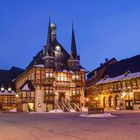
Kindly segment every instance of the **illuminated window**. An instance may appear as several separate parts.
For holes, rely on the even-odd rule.
[[[81,91],[77,91],[77,94],[81,93],[79,92]]]
[[[103,100],[103,105],[105,109],[108,105],[108,101],[106,97],[104,97]]]
[[[72,91],[73,96],[75,93],[75,91]]]
[[[64,77],[61,77],[61,81],[64,81]]]
[[[79,80],[80,79],[79,75],[72,75],[72,80]]]
[[[114,102],[113,97],[110,96],[109,99],[109,107],[113,107],[114,106]]]
[[[79,79],[79,75],[76,75],[75,78],[78,79]]]
[[[49,73],[46,73],[46,78],[50,77],[49,76]]]
[[[53,73],[46,73],[46,78],[53,77]]]
[[[54,74],[50,73],[50,77],[53,77],[53,75]]]
[[[72,79],[75,80],[75,75],[72,75]]]
[[[28,96],[30,98],[31,97],[31,93],[29,92],[25,93],[28,95],[26,95],[28,99]]]
[[[115,98],[116,106],[119,107],[120,105],[120,98],[117,94]]]
[[[59,73],[58,77],[57,78],[58,81],[67,81],[68,79],[67,80],[67,75],[64,73]]]

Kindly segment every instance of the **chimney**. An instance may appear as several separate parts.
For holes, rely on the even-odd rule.
[[[105,58],[105,63],[109,62],[108,61],[108,58]]]
[[[103,65],[103,63],[100,63],[100,67],[104,66]]]

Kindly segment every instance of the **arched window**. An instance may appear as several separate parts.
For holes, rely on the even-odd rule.
[[[112,96],[110,96],[109,99],[109,107],[113,107],[114,105],[114,101]]]
[[[105,97],[103,97],[103,108],[105,108]]]
[[[118,107],[120,106],[120,98],[117,94],[115,97],[115,106]]]
[[[108,104],[107,98],[105,96],[103,99],[103,107],[106,108]]]

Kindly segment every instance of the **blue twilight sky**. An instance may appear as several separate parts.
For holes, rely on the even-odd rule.
[[[0,0],[0,69],[8,69],[14,65],[23,68],[25,68],[31,60],[34,55],[42,48],[46,41],[47,36],[48,18],[50,15],[52,20],[56,23],[57,27],[57,37],[59,41],[64,47],[68,51],[70,51],[71,33],[71,26],[72,20],[74,23],[75,33],[78,52],[81,58],[81,63],[87,70],[91,70],[97,67],[106,58],[110,58],[114,57],[119,60],[127,58],[135,55],[140,54],[140,0]]]

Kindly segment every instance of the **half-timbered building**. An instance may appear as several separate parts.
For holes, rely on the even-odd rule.
[[[87,100],[87,104],[92,106],[102,107],[106,109],[107,110],[111,110],[120,109],[125,110],[140,109],[140,55],[138,55],[133,57],[119,61],[118,61],[114,58],[110,60],[106,59],[105,63],[101,64],[100,67],[99,67],[88,74],[88,79],[86,83]]]
[[[9,70],[0,70],[0,110],[10,110],[16,108],[17,103],[16,96],[15,82],[15,78],[23,72],[25,70],[15,67],[13,67]]]
[[[71,50],[70,54],[64,49],[57,39],[56,29],[56,25],[53,23],[49,22],[48,29],[48,35],[46,43],[42,50],[38,52],[36,56],[33,57],[33,59],[26,69],[21,75],[17,77],[16,82],[16,91],[18,95],[17,105],[18,107],[18,111],[23,111],[27,112],[31,111],[40,112],[44,112],[49,111],[55,109],[59,109],[63,111],[70,111],[74,110],[76,111],[80,110],[82,105],[84,105],[84,97],[85,75],[86,71],[80,64],[80,58],[77,53],[77,51],[75,39],[74,29],[72,28]]]

